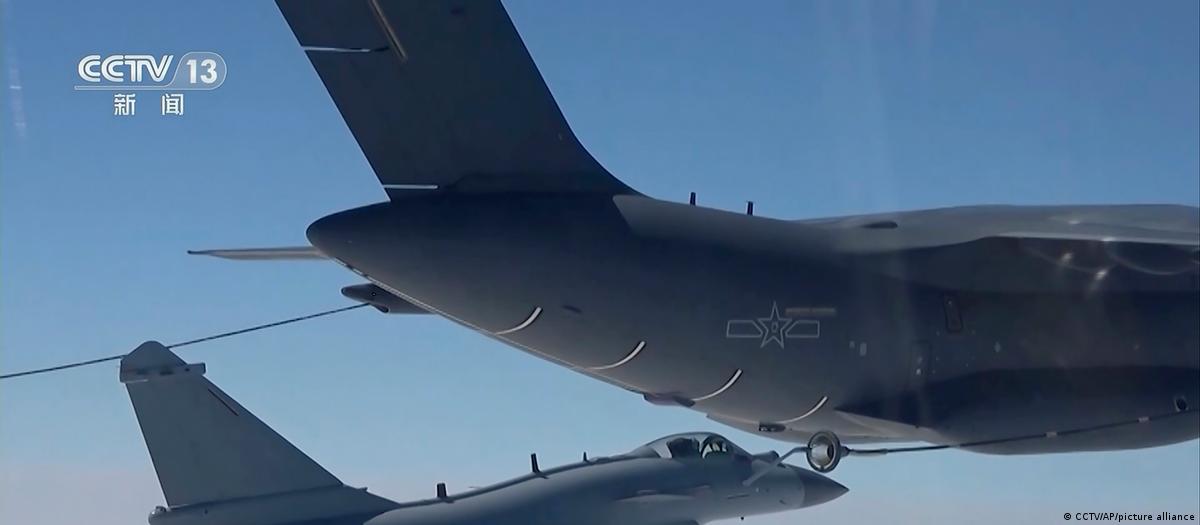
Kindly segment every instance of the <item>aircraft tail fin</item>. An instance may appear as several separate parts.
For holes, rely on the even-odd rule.
[[[211,520],[216,513],[226,517],[209,523],[279,523],[351,515],[375,515],[395,507],[394,502],[348,487],[205,378],[204,364],[188,364],[158,342],[145,342],[120,361],[120,379],[126,386],[169,509],[164,509],[150,519],[165,511],[178,517],[177,510],[197,509]]]
[[[636,193],[602,167],[578,140],[565,119],[500,0],[453,2],[418,2],[399,0],[277,0],[278,6],[390,198],[395,199],[431,191],[473,193],[556,193],[563,192]]]

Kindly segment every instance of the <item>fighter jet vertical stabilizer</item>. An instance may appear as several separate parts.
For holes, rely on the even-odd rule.
[[[357,517],[357,523],[396,507],[397,503],[345,485],[202,376],[205,372],[204,364],[188,364],[157,342],[145,342],[121,360],[120,377],[127,389],[168,506],[157,508],[149,523],[246,525]]]

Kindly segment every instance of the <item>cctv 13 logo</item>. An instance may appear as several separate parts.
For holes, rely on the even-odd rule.
[[[106,56],[95,54],[85,56],[78,63],[77,70],[79,77],[86,83],[74,86],[76,90],[135,90],[139,89],[184,90],[212,90],[220,86],[226,78],[227,67],[223,58],[215,52],[188,52],[175,62],[175,55],[167,54],[157,56],[146,54],[114,54]]]

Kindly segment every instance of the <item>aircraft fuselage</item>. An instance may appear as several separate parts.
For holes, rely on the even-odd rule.
[[[616,456],[549,469],[496,485],[443,499],[401,504],[401,508],[374,517],[365,525],[460,525],[482,523],[497,525],[548,525],[566,523],[585,525],[706,522],[796,509],[821,503],[844,492],[845,488],[811,471],[785,465],[771,469],[766,478],[746,487],[740,482],[769,461],[759,458],[697,458],[693,461]]]
[[[1153,274],[1120,265],[1083,267],[1093,243],[985,239],[981,257],[966,240],[941,243],[936,251],[917,245],[883,250],[912,232],[888,220],[851,227],[757,217],[627,195],[507,196],[416,196],[338,213],[313,223],[308,237],[320,250],[398,296],[535,355],[643,395],[652,402],[690,407],[731,426],[801,442],[816,430],[832,430],[849,442],[918,440],[949,444],[1084,428],[1193,409],[1200,400],[1200,297],[1195,268]],[[1145,447],[1196,438],[1199,432],[1195,411],[1182,417],[1105,431],[976,448],[983,452],[1020,453]],[[1133,246],[1138,261],[1164,259]]]

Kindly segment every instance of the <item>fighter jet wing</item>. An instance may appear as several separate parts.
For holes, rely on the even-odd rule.
[[[276,0],[279,7],[388,194],[393,199],[413,191],[502,192],[587,192],[632,193],[631,189],[609,174],[581,145],[569,127],[499,0],[476,1],[420,2],[397,0]]]

